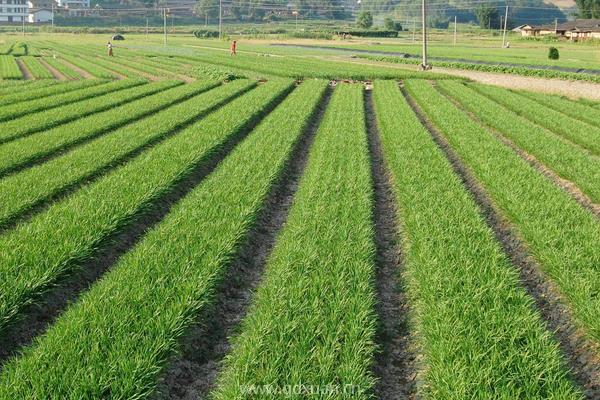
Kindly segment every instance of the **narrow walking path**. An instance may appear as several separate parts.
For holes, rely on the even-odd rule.
[[[21,60],[20,59],[15,57],[15,60],[23,76],[23,79],[26,80],[32,80],[34,79],[32,75]]]
[[[541,78],[500,73],[495,73],[447,68],[434,67],[431,72],[467,78],[477,82],[512,89],[525,90],[560,95],[574,99],[583,98],[600,101],[600,84],[591,82]],[[332,57],[320,57],[323,59],[330,59],[352,63],[374,66],[383,66],[401,69],[418,70],[420,66],[409,64],[398,64],[372,61],[365,59],[352,59],[345,57]]]
[[[600,100],[600,84],[590,82],[553,79],[548,79],[536,77],[528,77],[510,74],[495,73],[434,67],[433,72],[436,72],[468,78],[481,83],[499,86],[511,89],[520,89],[566,96],[573,99],[584,98],[595,100]]]
[[[55,79],[60,80],[67,80],[68,78],[63,74],[55,68],[50,65],[41,57],[39,57],[38,60],[54,77]]]

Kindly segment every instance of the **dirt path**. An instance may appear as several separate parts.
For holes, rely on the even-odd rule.
[[[41,57],[39,57],[38,60],[46,69],[50,71],[50,72],[54,77],[55,79],[63,81],[64,80],[68,80],[68,78],[56,69],[50,65]]]
[[[19,58],[15,58],[15,62],[16,62],[23,76],[23,79],[26,80],[33,80],[34,78],[32,75],[21,60]]]
[[[463,162],[444,136],[409,95],[402,89],[403,94],[411,107],[447,159],[479,207],[481,215],[492,230],[496,239],[518,272],[523,287],[532,298],[546,325],[557,341],[574,379],[583,391],[585,399],[600,399],[600,362],[598,345],[587,337],[575,322],[572,311],[556,286],[542,271],[541,267],[532,256],[526,244],[521,240],[514,226],[494,204],[486,190]]]
[[[577,73],[585,73],[589,74],[600,75],[600,69],[595,69],[579,68],[534,64],[527,64],[496,61],[488,61],[472,59],[434,56],[428,58],[435,63],[435,61],[452,62],[458,62],[471,64],[495,66],[498,65],[500,66],[549,70]],[[313,49],[329,50],[350,53],[358,53],[385,56],[392,56],[409,58],[414,59],[420,59],[421,55],[402,52],[381,51],[350,48],[346,48],[331,46],[284,43],[271,43],[271,46],[290,47],[295,47]]]
[[[70,68],[82,76],[83,78],[88,79],[95,79],[95,77],[88,72],[73,64],[61,58],[60,61],[68,67]]]
[[[125,66],[119,65],[110,66],[100,65],[99,66],[109,71],[114,76],[118,79],[120,80],[127,79],[128,77],[118,71],[118,67],[121,67],[123,69],[136,73],[138,73],[137,71],[133,71],[132,69]],[[98,56],[91,56],[87,57],[83,56],[81,57],[85,60],[93,63],[95,58],[101,58]],[[140,74],[140,76],[150,80],[157,80],[155,79],[151,79]],[[113,62],[109,61],[108,63],[110,64]]]
[[[434,67],[431,72],[467,78],[476,82],[503,87],[510,89],[516,89],[561,95],[574,99],[584,98],[592,100],[600,101],[600,84],[591,82],[565,80],[523,76],[511,74],[483,72],[477,71]],[[350,59],[342,57],[333,57],[319,57],[317,58],[374,66],[382,66],[400,69],[419,70],[419,66],[410,64],[399,64],[378,62],[374,62],[362,59]]]
[[[378,347],[373,366],[373,373],[378,379],[373,392],[378,400],[404,399],[409,400],[416,398],[417,376],[418,372],[416,364],[417,357],[412,340],[409,325],[410,308],[408,297],[403,285],[404,262],[401,249],[400,229],[395,218],[398,214],[390,174],[384,159],[372,96],[372,89],[368,88],[364,92],[364,100],[368,141],[371,158],[371,171],[373,182],[373,225],[375,229],[376,259],[375,283],[377,291],[376,309],[379,321],[376,339]]]
[[[191,83],[195,81],[196,80],[192,77],[176,72],[170,71],[160,67],[160,66],[145,64],[138,61],[140,65],[146,65],[155,69],[162,74],[165,79],[169,79],[174,78],[178,79],[187,83]]]
[[[520,89],[532,91],[562,95],[573,99],[584,98],[595,100],[600,100],[600,84],[590,82],[553,79],[547,79],[536,77],[530,77],[507,74],[493,73],[445,68],[435,68],[431,71],[468,78],[478,82],[513,89]]]

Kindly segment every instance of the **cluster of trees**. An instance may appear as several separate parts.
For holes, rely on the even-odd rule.
[[[228,3],[223,12],[227,17],[242,21],[247,20],[251,21],[274,20],[291,16],[293,11],[298,11],[302,18],[345,19],[349,18],[353,6],[346,0],[295,0],[291,1],[277,0],[234,0]],[[196,7],[196,13],[201,16],[205,15],[212,19],[218,17],[219,7],[219,0],[198,0]]]
[[[576,0],[576,4],[578,9],[578,17],[586,19],[595,18],[600,18],[600,0]]]
[[[253,21],[270,20],[290,17],[293,11],[298,11],[300,18],[349,19],[358,10],[357,25],[361,27],[372,26],[374,16],[379,14],[394,15],[396,20],[407,21],[421,18],[421,0],[249,0],[233,0],[224,8],[224,16],[242,21],[246,20]],[[500,24],[500,16],[504,14],[503,4],[492,0],[488,3],[482,3],[474,7],[472,0],[450,0],[446,2],[429,1],[428,26],[439,28],[446,28],[456,15],[458,21],[463,23],[475,22],[484,28],[498,28]],[[548,23],[557,19],[562,22],[567,16],[558,8],[541,0],[511,0],[509,11],[509,27],[526,23],[537,24]],[[600,18],[600,0],[576,0],[581,18]],[[211,19],[218,17],[219,0],[198,0],[196,11],[199,16],[204,15]],[[149,3],[162,0],[141,0]],[[385,28],[392,27],[393,19]]]
[[[500,24],[500,16],[504,16],[504,3],[492,0],[488,3],[481,3],[477,6],[470,0],[450,0],[446,2],[429,0],[428,26],[438,28],[447,28],[450,21],[453,21],[456,15],[458,22],[465,23],[472,22],[477,23],[484,28],[498,28]],[[561,21],[566,20],[566,16],[558,7],[546,3],[542,0],[511,0],[509,4],[509,11],[508,26],[514,26],[526,23],[539,24],[552,22],[555,18]],[[395,15],[400,21],[410,21],[414,19],[420,19],[421,13],[421,0],[415,0],[365,0],[361,0],[361,9],[369,11],[376,15],[382,13]],[[586,2],[600,4],[600,0],[575,0],[579,2]]]
[[[365,29],[370,29],[373,25],[373,14],[369,11],[361,11],[358,15],[356,21],[356,25],[360,28]],[[384,17],[384,29],[388,31],[402,31],[402,26],[400,22],[396,21],[390,17]]]

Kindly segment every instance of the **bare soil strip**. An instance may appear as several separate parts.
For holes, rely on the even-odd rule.
[[[512,89],[554,94],[564,96],[576,100],[582,98],[588,99],[596,101],[600,100],[600,83],[581,81],[571,81],[552,78],[545,78],[530,76],[522,76],[513,74],[495,73],[479,71],[444,68],[434,66],[430,72],[456,76],[466,78],[476,82]],[[420,65],[370,61],[366,59],[352,59],[339,56],[319,56],[318,58],[372,66],[384,66],[388,68],[393,68],[407,70],[420,70]]]
[[[38,60],[54,77],[55,79],[63,81],[69,79],[56,69],[48,64],[42,57],[39,57]]]
[[[464,108],[461,104],[451,97],[438,90],[443,95],[466,114],[473,120],[488,130],[504,144],[510,148],[520,157],[559,187],[566,192],[583,207],[593,213],[596,217],[600,218],[600,205],[595,203],[584,193],[579,189],[575,183],[561,177],[545,165],[534,156],[528,153],[498,131],[484,122],[474,114],[468,110]]]
[[[152,69],[153,68],[160,72],[164,74],[166,79],[175,78],[184,82],[189,83],[193,82],[196,80],[194,78],[183,74],[167,70],[163,68],[152,65]]]
[[[585,98],[593,100],[600,100],[600,84],[592,82],[580,81],[572,81],[561,79],[535,77],[533,76],[522,76],[511,74],[496,73],[477,71],[435,67],[431,72],[437,72],[467,78],[477,82],[503,87],[511,89],[524,90],[561,95],[574,99]]]
[[[115,77],[120,80],[129,78],[127,76],[119,72],[116,68],[119,67],[123,68],[130,71],[132,70],[130,69],[120,65],[116,65],[113,67],[109,67],[102,65],[100,66],[105,69],[115,76]],[[94,62],[94,58],[100,58],[100,56],[90,56],[87,58],[81,57],[88,61],[93,63]],[[137,73],[139,72],[137,71],[131,71]]]
[[[20,59],[15,57],[15,61],[17,64],[23,76],[23,79],[26,80],[33,80],[34,78],[30,72],[24,64]]]
[[[537,262],[530,254],[525,244],[519,237],[510,223],[495,206],[487,193],[456,154],[442,134],[437,130],[410,96],[402,88],[402,92],[421,121],[450,162],[453,168],[473,197],[480,209],[482,216],[493,231],[496,238],[513,264],[518,270],[523,287],[534,300],[544,322],[559,344],[574,381],[581,387],[586,399],[600,399],[600,359],[598,346],[585,337],[584,333],[576,327],[571,311],[555,286],[543,273]]]
[[[80,188],[93,182],[112,170],[117,168],[125,164],[143,152],[152,147],[157,145],[186,128],[205,116],[215,111],[249,91],[253,88],[251,87],[238,93],[234,96],[219,103],[201,113],[193,120],[183,124],[175,130],[163,136],[155,138],[143,146],[124,155],[119,159],[95,172],[94,174],[70,185],[49,198],[45,199],[34,205],[28,210],[18,216],[13,220],[9,220],[4,226],[0,227],[0,233],[11,229],[18,224],[23,223],[47,208],[54,202],[58,201],[68,196]],[[57,157],[73,150],[70,146],[69,148],[36,160],[20,169],[20,170],[37,165]],[[188,99],[182,99],[168,105],[171,107]],[[134,124],[145,117],[139,119],[131,122],[128,124]],[[76,146],[85,144],[84,141]],[[0,174],[0,178],[4,177]],[[118,130],[118,127],[113,130]]]
[[[561,71],[575,73],[584,73],[596,75],[600,75],[600,69],[592,69],[565,67],[549,65],[543,65],[488,61],[471,59],[434,56],[428,58],[433,61],[457,62],[480,65],[516,67],[523,67],[533,69]],[[362,49],[335,47],[335,46],[314,45],[283,43],[272,43],[271,46],[288,47],[297,47],[304,48],[319,49],[349,53],[357,53],[395,57],[415,59],[420,59],[422,55],[402,52],[367,50]]]
[[[68,67],[70,68],[82,76],[83,78],[88,79],[96,79],[93,75],[77,66],[71,63],[66,60],[61,58],[60,61]]]
[[[159,381],[156,399],[201,399],[208,398],[210,392],[214,387],[218,374],[221,369],[221,362],[230,349],[230,337],[234,335],[252,301],[253,293],[260,283],[267,260],[275,244],[278,233],[285,223],[308,158],[308,154],[333,90],[328,88],[286,165],[282,176],[277,184],[272,188],[255,224],[249,232],[233,260],[223,281],[217,292],[213,307],[198,317],[198,323],[186,334],[182,344],[182,351],[167,367]]]
[[[0,172],[0,179],[19,172],[37,165],[39,165],[73,150],[76,148],[119,129],[127,125],[133,124],[156,113],[166,109],[191,98],[187,97],[173,102],[168,105],[156,110],[152,113],[139,116],[134,120],[123,123],[106,130],[73,141],[67,144],[61,149],[55,150],[44,156],[39,157],[20,165],[5,169],[3,172]],[[80,117],[72,121],[62,122],[51,128],[52,129],[74,122],[81,119],[105,112],[110,110],[98,111],[88,115]],[[40,130],[29,133],[24,136],[19,136],[12,138],[0,143],[1,144],[12,142],[17,140],[44,131]],[[128,103],[127,104],[143,100],[143,98],[139,98]],[[246,92],[248,90],[243,90],[238,96]],[[213,106],[210,111],[217,110]],[[221,106],[226,103],[220,103]],[[206,113],[201,114],[206,116]],[[192,123],[196,121],[195,119]]]
[[[43,334],[62,312],[96,281],[112,267],[122,255],[129,251],[146,233],[163,220],[173,206],[184,197],[209,175],[237,144],[251,132],[265,116],[269,114],[290,92],[286,91],[258,117],[251,121],[178,183],[165,195],[139,214],[128,224],[119,231],[104,240],[90,257],[80,262],[77,270],[65,277],[39,301],[25,310],[21,319],[6,329],[0,338],[0,367],[11,357],[15,356],[25,347],[31,344],[36,337]]]
[[[122,74],[117,68],[121,68],[127,71],[133,72],[135,74],[139,75],[140,78],[144,78],[150,81],[154,82],[160,80],[159,78],[146,72],[141,71],[129,66],[122,65],[118,64],[113,65],[113,61],[109,59],[110,60],[106,60],[111,66],[102,65],[102,68],[104,68],[114,75],[115,75],[120,79],[127,79],[127,76]],[[103,56],[89,56],[88,61],[94,62],[94,59],[97,58],[101,59]]]
[[[380,400],[405,399],[416,399],[416,381],[417,377],[416,356],[412,350],[409,322],[409,301],[400,284],[403,265],[400,243],[400,232],[396,224],[397,212],[394,193],[391,185],[390,174],[384,161],[374,109],[371,90],[365,90],[365,111],[371,160],[374,194],[374,206],[373,219],[375,230],[376,256],[376,282],[378,302],[376,308],[379,319],[379,324],[376,341],[379,346],[373,369],[378,381],[375,387],[375,396]]]

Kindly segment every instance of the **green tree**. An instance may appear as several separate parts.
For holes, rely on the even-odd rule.
[[[219,11],[219,7],[218,9],[219,4],[218,0],[198,0],[195,7],[196,13],[200,16],[206,16],[206,15],[210,18],[214,18],[218,17]]]
[[[479,23],[480,27],[485,29],[497,26],[498,16],[498,11],[496,7],[488,4],[482,4],[475,10],[475,14]]]
[[[576,4],[578,9],[578,13],[577,14],[579,18],[589,19],[592,18],[600,18],[600,0],[576,0]]]
[[[402,26],[399,22],[395,21],[390,17],[386,17],[384,20],[384,28],[391,31],[393,30],[397,31],[401,31],[402,30]]]
[[[366,29],[370,28],[373,24],[373,17],[371,12],[367,11],[362,11],[357,15],[356,25],[361,28]]]

